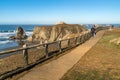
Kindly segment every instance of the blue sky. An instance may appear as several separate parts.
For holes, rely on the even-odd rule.
[[[63,21],[67,23],[87,24],[101,24],[120,23],[120,0],[0,0],[0,24],[54,24],[57,22]]]

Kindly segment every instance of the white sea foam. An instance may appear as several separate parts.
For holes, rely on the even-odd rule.
[[[16,35],[16,31],[0,31],[0,44],[6,44],[14,41],[10,41],[9,38],[11,36],[15,36]],[[25,31],[26,35],[29,36],[34,32],[31,31]]]
[[[0,44],[5,44],[13,42],[14,41],[6,40],[4,41],[0,41]]]
[[[16,34],[16,31],[12,32],[0,32],[0,38],[10,38],[8,37],[12,36]],[[26,35],[30,36],[33,32],[26,32],[25,31]]]
[[[0,33],[0,38],[9,38],[11,36],[15,35],[16,32],[14,31],[8,31],[4,32],[5,31],[1,32]]]
[[[33,32],[26,32],[27,37],[28,36],[32,35]]]

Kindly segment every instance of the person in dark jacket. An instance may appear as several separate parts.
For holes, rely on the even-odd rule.
[[[92,28],[91,27],[91,31],[93,38],[96,34],[96,28],[94,24]]]

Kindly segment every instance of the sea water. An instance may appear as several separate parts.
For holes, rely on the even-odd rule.
[[[17,27],[21,26],[25,31],[26,35],[29,36],[33,33],[33,30],[35,26],[38,26],[36,25],[0,25],[0,51],[4,50],[9,48],[18,46],[18,45],[17,41],[13,40],[9,40],[10,35],[11,36],[15,36],[16,35],[16,31]]]

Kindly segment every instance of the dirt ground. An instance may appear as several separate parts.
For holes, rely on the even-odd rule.
[[[12,55],[12,56],[1,59],[0,60],[0,74],[4,73],[5,72],[10,71],[17,68],[25,66],[24,59],[24,55],[23,57],[22,51],[18,51],[20,52],[16,52],[16,54]],[[29,52],[28,57],[29,55],[29,63],[32,63],[39,59],[43,56],[44,56],[43,50],[42,49],[38,49],[36,48],[34,49],[28,50]],[[39,53],[40,52],[42,53]]]
[[[115,38],[120,37],[120,28],[116,28],[118,29],[115,29],[111,31],[106,31],[104,35],[95,46],[86,53],[77,64],[62,77],[61,80],[120,80],[120,45],[118,46],[114,44],[108,42],[112,39]]]
[[[11,55],[11,56],[0,59],[0,75],[4,73],[18,68],[26,66],[25,65],[24,56],[22,51],[17,51],[19,52],[11,53],[15,55]],[[28,50],[28,58],[29,64],[36,62],[36,61],[45,56],[45,52],[43,51],[45,51],[45,47],[41,46],[40,47],[29,49]],[[50,44],[48,47],[48,52],[54,51],[59,49],[59,47],[58,43],[53,43],[55,44]],[[64,48],[67,47],[67,41],[62,41],[62,44],[64,44],[60,47]],[[74,46],[75,45],[74,42],[75,44],[75,39],[70,41],[70,46]]]

